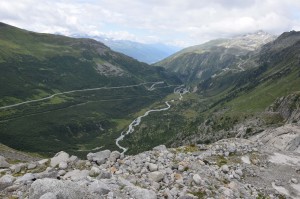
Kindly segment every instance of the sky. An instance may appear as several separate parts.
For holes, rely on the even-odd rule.
[[[120,40],[128,40],[146,43],[161,43],[183,47],[200,44],[213,39],[222,38],[226,38],[261,30],[278,35],[285,31],[296,30],[300,30],[300,0],[0,0],[0,21],[25,29],[37,32],[62,34],[67,36],[76,35],[102,36]]]

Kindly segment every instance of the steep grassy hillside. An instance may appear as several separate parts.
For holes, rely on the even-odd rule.
[[[57,35],[41,34],[23,30],[1,23],[0,28],[0,69],[1,73],[0,82],[0,135],[2,143],[17,149],[47,154],[62,150],[71,151],[75,153],[83,153],[97,147],[115,148],[114,140],[132,119],[131,115],[173,91],[172,87],[163,88],[151,91],[147,89],[154,83],[144,83],[162,81],[166,82],[161,87],[172,84],[181,84],[177,78],[168,74],[162,67],[153,67],[124,55],[111,50],[102,43],[89,39],[76,39]],[[45,100],[22,104],[12,107],[7,106],[33,100],[41,99],[58,93],[62,93],[53,97]],[[104,87],[104,88],[96,90],[63,93],[74,90],[90,89]]]

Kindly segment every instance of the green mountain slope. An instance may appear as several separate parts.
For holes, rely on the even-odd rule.
[[[175,72],[185,81],[191,83],[200,82],[214,76],[218,76],[228,71],[237,72],[243,71],[254,66],[253,59],[256,55],[254,51],[260,48],[264,44],[274,39],[276,37],[264,32],[260,31],[255,33],[235,37],[231,39],[221,39],[215,40],[199,45],[187,48],[153,65],[166,67],[169,71]]]
[[[35,33],[20,29],[0,23],[0,68],[1,72],[0,83],[0,135],[2,143],[14,148],[29,151],[43,153],[53,153],[59,150],[73,151],[75,153],[83,153],[97,147],[115,148],[114,140],[132,119],[134,113],[173,91],[172,86],[151,91],[147,89],[154,83],[145,83],[161,81],[165,82],[161,87],[180,84],[179,80],[174,76],[170,75],[161,67],[153,67],[124,55],[111,50],[102,43],[89,39],[77,39],[56,35]],[[48,97],[55,94],[55,96],[44,100],[22,104],[12,107],[7,106],[33,100],[37,100]],[[97,90],[68,92],[69,91],[96,88],[105,87]]]
[[[272,104],[279,99],[290,94],[299,93],[300,89],[300,64],[299,60],[300,48],[300,32],[296,32],[292,31],[281,35],[275,40],[263,46],[260,51],[256,52],[255,62],[255,67],[249,69],[238,73],[231,71],[219,76],[209,78],[197,84],[195,89],[190,93],[184,96],[183,100],[177,104],[174,108],[159,116],[149,116],[141,127],[122,144],[132,147],[139,143],[143,143],[149,148],[157,142],[157,138],[164,140],[164,144],[171,146],[185,144],[204,143],[213,142],[220,139],[240,135],[246,137],[262,131],[265,129],[282,125],[286,121],[279,112],[273,111],[269,111]],[[140,146],[138,150],[143,151],[143,146]],[[166,122],[157,124],[157,120]]]

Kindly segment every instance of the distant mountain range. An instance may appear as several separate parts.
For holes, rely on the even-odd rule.
[[[98,36],[80,35],[72,35],[72,37],[81,38],[90,38],[94,39],[103,43],[109,47],[113,50],[117,52],[119,52],[136,59],[139,61],[144,62],[150,64],[160,61],[165,58],[182,49],[179,47],[173,46],[160,43],[151,43],[149,44],[137,42],[126,40],[118,40],[105,37]]]

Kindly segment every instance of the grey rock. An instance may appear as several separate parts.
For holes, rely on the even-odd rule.
[[[141,188],[134,186],[135,187],[131,186],[132,187],[127,187],[125,188],[130,190],[128,191],[131,197],[135,199],[157,199],[157,197],[154,191]]]
[[[164,145],[160,145],[155,147],[154,146],[153,151],[161,151],[159,152],[163,151],[167,151],[167,147]]]
[[[180,165],[176,164],[172,164],[171,168],[174,170],[174,169],[178,169],[178,166]]]
[[[197,174],[196,173],[193,177],[193,181],[198,185],[201,185],[202,184],[202,180],[200,176]]]
[[[69,161],[73,163],[77,161],[78,159],[78,157],[73,155],[69,158]]]
[[[236,148],[235,144],[231,143],[228,147],[228,149],[229,153],[233,153],[236,152]]]
[[[74,170],[67,172],[63,177],[63,179],[69,179],[73,181],[76,181],[85,180],[89,174],[89,171],[87,170]]]
[[[157,171],[158,170],[158,166],[156,164],[150,163],[148,164],[148,168],[150,172]]]
[[[159,171],[155,171],[150,173],[149,172],[148,176],[152,181],[156,182],[160,182],[162,179],[163,181],[164,175],[165,174]]]
[[[98,176],[100,173],[100,169],[96,167],[93,166],[89,172],[89,176],[94,177]]]
[[[44,159],[39,161],[38,160],[38,164],[42,165],[46,164],[49,160],[50,159]]]
[[[41,199],[57,199],[56,195],[53,193],[49,192],[47,193],[46,193],[39,198]]]
[[[114,163],[115,161],[116,163],[117,159],[119,159],[121,155],[122,154],[118,151],[113,151],[110,155],[109,160]]]
[[[243,176],[243,173],[241,169],[237,169],[236,171],[235,169],[235,173],[239,175],[240,177]]]
[[[223,165],[221,168],[221,169],[224,173],[228,173],[229,172],[229,168],[228,165]]]
[[[284,186],[284,182],[281,180],[275,180],[274,182],[276,186]]]
[[[9,168],[10,166],[10,164],[6,161],[5,157],[1,156],[0,157],[0,168]]]
[[[85,166],[88,167],[92,165],[91,162],[87,161],[86,163],[85,161]]]
[[[36,168],[38,166],[34,163],[30,163],[29,165],[28,163],[27,169],[31,170]]]
[[[67,169],[68,167],[68,163],[64,161],[62,162],[60,162],[58,167],[61,169]]]
[[[100,171],[99,175],[98,175],[97,179],[110,179],[112,176],[112,174],[106,171]]]
[[[18,165],[12,165],[10,168],[10,170],[14,173],[19,173],[20,172],[22,168],[20,164],[16,164]]]
[[[233,198],[233,191],[231,189],[224,187],[220,187],[218,191],[224,195],[227,197],[225,198]]]
[[[173,187],[170,191],[171,195],[176,196],[177,196],[178,192],[178,189],[175,187]]]
[[[23,176],[19,177],[16,181],[16,183],[27,184],[33,182],[33,181],[35,178],[34,174],[30,173],[27,173]]]
[[[110,192],[110,188],[104,183],[100,181],[95,181],[92,183],[91,184],[88,189],[89,191],[89,192],[98,194],[99,195],[104,195],[109,193]]]
[[[160,184],[157,182],[153,182],[151,183],[152,187],[156,190],[159,190],[160,188]]]
[[[185,169],[186,168],[182,165],[179,165],[178,167],[178,171],[179,171],[183,172]]]
[[[87,154],[87,158],[90,162],[91,161],[95,162],[100,165],[105,163],[108,159],[110,157],[111,151],[109,150],[103,150],[105,151],[101,151],[96,153],[91,153]]]
[[[10,175],[5,175],[1,177],[0,180],[0,191],[5,189],[5,188],[10,186],[13,185],[14,180],[15,182],[15,177],[14,177]]]
[[[77,199],[88,198],[92,198],[92,195],[88,193],[86,188],[76,183],[69,181],[62,181],[54,179],[44,178],[46,179],[41,179],[37,180],[33,183],[32,184],[29,190],[29,198],[32,199],[39,199],[45,194],[49,193],[49,192],[54,194],[57,198],[62,199]],[[96,196],[93,197],[96,198]]]
[[[60,170],[57,174],[58,176],[62,176],[66,174],[66,171],[64,170]]]
[[[35,173],[35,177],[36,179],[49,178],[56,178],[58,175],[58,171],[56,170],[50,169],[46,169],[46,170],[40,173]]]
[[[199,198],[190,194],[186,195],[184,195],[177,198],[179,199],[195,199]]]
[[[58,153],[52,158],[51,157],[50,165],[51,167],[55,167],[61,163],[62,162],[68,162],[69,160],[69,154],[65,153],[67,152],[62,151]]]
[[[296,178],[292,178],[291,181],[293,184],[298,184],[298,180]]]

